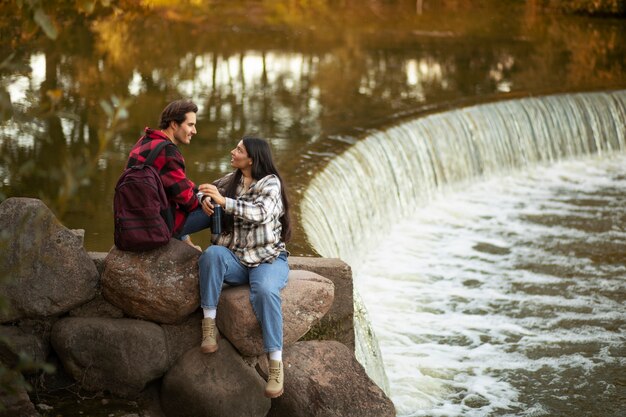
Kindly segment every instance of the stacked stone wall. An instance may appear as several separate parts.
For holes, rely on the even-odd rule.
[[[178,416],[395,416],[393,404],[369,378],[354,356],[354,331],[352,325],[352,278],[349,266],[337,259],[291,257],[289,283],[283,291],[285,395],[272,401],[263,396],[264,379],[267,373],[267,359],[261,347],[261,333],[248,299],[247,287],[224,288],[218,309],[218,327],[223,336],[216,354],[204,354],[199,351],[202,314],[199,308],[197,262],[200,252],[176,240],[161,248],[143,253],[122,252],[113,247],[108,253],[85,252],[81,232],[66,229],[40,200],[10,197],[0,204],[0,228],[2,247],[0,258],[0,293],[8,303],[8,309],[0,315],[0,360],[6,369],[14,367],[23,354],[40,361],[57,363],[58,372],[86,392],[101,393],[130,400],[150,398],[149,415],[169,417]],[[0,399],[6,410],[1,415],[39,415],[27,392],[7,393],[0,390]]]

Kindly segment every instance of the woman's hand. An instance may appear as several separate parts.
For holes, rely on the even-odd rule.
[[[198,185],[198,191],[203,192],[205,194],[207,194],[208,187],[212,185],[211,184],[205,183]]]
[[[225,197],[222,196],[217,187],[211,184],[202,184],[199,188],[200,190],[211,198],[213,202],[220,205],[224,207],[226,202]]]

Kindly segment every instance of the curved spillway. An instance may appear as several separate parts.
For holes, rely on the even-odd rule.
[[[444,188],[542,163],[549,163],[590,154],[600,154],[623,150],[626,146],[626,90],[606,93],[571,94],[517,100],[476,106],[425,117],[370,135],[333,160],[311,182],[306,191],[301,205],[302,223],[309,242],[323,256],[340,258],[349,263],[376,241],[374,237],[398,219],[410,216],[414,209],[427,203]]]
[[[544,275],[525,272],[520,277],[506,270],[530,268],[518,259],[511,261],[517,254],[504,241],[528,251],[522,257],[536,257],[542,263],[549,263],[545,248],[525,244],[545,233],[525,223],[518,228],[533,230],[513,244],[510,229],[488,237],[467,236],[458,230],[470,229],[460,221],[465,217],[475,224],[498,217],[500,212],[510,213],[525,203],[526,195],[550,183],[542,177],[532,176],[512,185],[501,181],[492,186],[500,190],[492,196],[485,190],[441,204],[442,196],[464,191],[472,186],[524,171],[536,173],[559,162],[590,156],[608,159],[626,149],[626,91],[560,95],[486,104],[420,118],[370,135],[333,160],[313,179],[304,196],[301,206],[303,227],[312,246],[323,256],[340,258],[352,265],[355,275],[355,287],[361,291],[367,308],[378,315],[395,314],[395,319],[373,317],[390,348],[385,363],[395,374],[388,389],[375,340],[365,338],[369,324],[359,297],[355,297],[355,328],[357,335],[357,355],[375,381],[391,393],[401,415],[421,415],[417,410],[439,404],[445,415],[475,415],[460,409],[481,409],[474,405],[453,407],[456,400],[445,400],[458,388],[457,396],[471,398],[493,411],[499,404],[514,408],[520,393],[511,387],[503,387],[502,376],[496,374],[489,389],[504,394],[496,399],[485,393],[472,393],[469,382],[460,388],[442,378],[438,383],[432,375],[418,383],[415,375],[429,372],[417,365],[438,345],[454,345],[458,339],[486,340],[497,336],[474,331],[475,323],[459,329],[460,337],[440,334],[424,345],[426,337],[407,325],[417,315],[426,328],[429,316],[420,316],[428,309],[454,318],[463,295],[493,285],[515,282],[490,293],[531,305],[535,299],[514,293],[511,289],[523,281],[529,287],[544,279]],[[407,239],[397,239],[398,227],[409,230],[419,223],[422,229],[407,234],[422,234],[446,208],[461,201],[468,213],[455,213],[454,220],[440,227],[434,235],[443,235],[446,228],[466,239],[477,239],[477,255],[465,256],[447,248],[460,246],[452,239],[432,253],[427,252],[442,242],[417,238],[409,243],[412,252],[381,247],[381,242],[403,246]],[[468,307],[467,311],[481,311],[478,318],[497,323],[514,309],[504,302],[485,300],[483,305]],[[584,163],[545,175],[568,179],[554,188],[566,194],[570,183],[580,188],[576,174],[588,165]],[[535,328],[513,321],[503,326],[520,332],[519,338],[530,338],[530,334],[542,334],[542,324]],[[482,252],[506,258],[511,265],[495,268],[493,258],[478,266],[475,261]],[[449,377],[457,382],[464,374],[468,381],[480,373],[489,386],[488,372],[473,369]],[[565,234],[561,229],[547,240],[590,239],[577,233]],[[477,341],[471,351],[466,345],[459,348],[463,358],[486,347]],[[597,299],[593,288],[564,297]],[[621,281],[605,283],[606,277],[595,276],[593,281],[617,288],[626,285]],[[597,183],[607,174],[598,167],[587,182]],[[434,280],[422,271],[429,269],[447,270]],[[443,326],[454,327],[455,323],[436,322],[429,331],[434,333]],[[598,312],[615,310],[609,301],[594,308]],[[437,217],[420,211],[430,205],[438,206]],[[551,203],[547,200],[534,208],[539,217]],[[509,346],[501,349],[523,356],[523,349]],[[610,336],[595,332],[594,337],[613,343]],[[576,324],[587,319],[576,316],[577,305],[571,313]],[[461,264],[462,273],[448,269],[449,264]],[[512,188],[516,189],[506,201],[497,200]],[[546,191],[531,197],[538,202],[550,193]],[[449,293],[435,294],[443,281]],[[401,294],[384,293],[397,284]],[[448,259],[422,261],[421,255],[431,258],[441,256]],[[558,261],[571,266],[581,259]],[[551,274],[570,276],[572,271],[552,272]],[[605,241],[622,239],[613,232]],[[493,213],[489,204],[477,200],[494,200]],[[465,277],[453,288],[456,275]],[[560,304],[563,300],[550,298],[549,303]],[[418,386],[416,392],[402,385]],[[453,366],[463,368],[463,359]],[[488,367],[497,368],[499,363],[489,363]],[[580,206],[564,217],[579,212]],[[376,265],[396,262],[404,265]],[[448,303],[450,298],[455,299],[453,308]],[[533,185],[524,190],[524,183]]]

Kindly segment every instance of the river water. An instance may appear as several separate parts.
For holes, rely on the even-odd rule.
[[[442,195],[407,219],[391,226],[381,245],[355,263],[356,287],[367,305],[372,325],[378,337],[393,400],[400,416],[621,416],[626,408],[626,237],[626,155],[555,164],[478,183]]]
[[[303,199],[303,223],[312,243],[324,256],[344,258],[353,268],[357,300],[356,326],[359,358],[375,381],[389,393],[401,416],[621,416],[626,406],[626,264],[623,257],[626,246],[626,129],[626,90],[612,93],[562,95],[481,105],[424,117],[373,134],[338,157],[313,179]]]

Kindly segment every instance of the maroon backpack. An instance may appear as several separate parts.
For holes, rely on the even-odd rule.
[[[114,199],[114,220],[115,224],[114,235],[115,246],[119,249],[129,251],[141,251],[153,249],[167,244],[172,236],[173,216],[159,173],[152,165],[156,157],[163,148],[172,143],[169,141],[162,141],[149,154],[144,163],[127,167],[121,175],[116,185]]]

